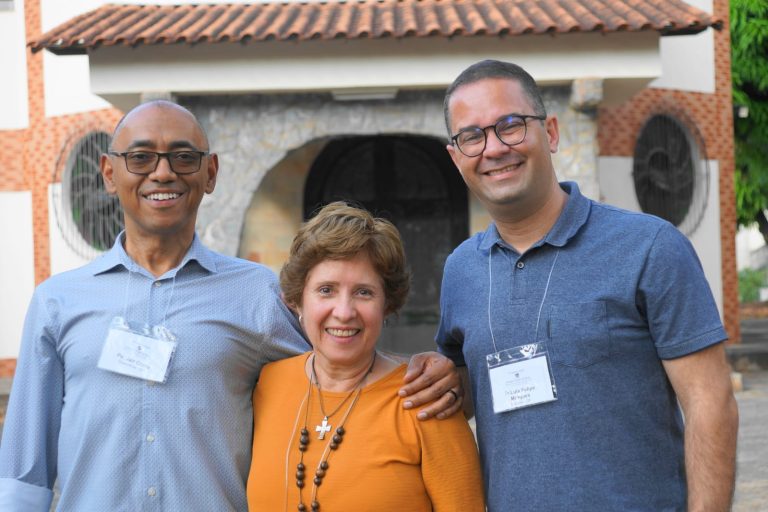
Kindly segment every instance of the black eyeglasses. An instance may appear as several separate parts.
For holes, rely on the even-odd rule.
[[[142,151],[116,152],[109,152],[110,155],[124,158],[127,170],[133,174],[144,175],[152,174],[156,170],[161,158],[166,158],[169,163],[171,170],[176,174],[191,174],[199,171],[202,158],[210,153],[203,151],[197,151],[185,150],[183,151],[162,152]]]
[[[483,128],[475,127],[465,128],[451,138],[452,143],[458,148],[461,153],[468,157],[475,157],[481,155],[485,149],[487,141],[486,131],[491,127],[499,140],[507,146],[514,146],[522,143],[525,139],[527,132],[527,119],[545,120],[547,116],[510,114],[502,118],[494,124]]]

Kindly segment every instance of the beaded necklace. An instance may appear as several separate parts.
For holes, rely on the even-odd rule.
[[[318,488],[322,483],[329,467],[329,460],[331,452],[337,450],[343,439],[345,432],[343,427],[352,410],[360,397],[363,383],[372,370],[376,359],[376,352],[374,352],[372,361],[368,369],[352,390],[330,414],[325,414],[321,388],[314,367],[314,353],[312,357],[312,376],[309,380],[309,387],[307,393],[305,417],[304,425],[300,432],[299,443],[300,459],[297,465],[296,478],[296,484],[299,490],[299,503],[297,508],[299,512],[304,512],[308,510],[303,501],[303,489],[305,485],[306,467],[303,462],[305,452],[310,441],[307,425],[309,413],[313,383],[317,387],[321,410],[324,417],[322,424],[317,426],[315,430],[319,433],[318,439],[322,441],[326,432],[330,431],[331,427],[327,422],[349,399],[354,394],[354,398],[342,417],[334,435],[330,438],[321,455],[315,474],[311,495],[310,510],[316,512],[320,510],[320,504],[317,498]]]

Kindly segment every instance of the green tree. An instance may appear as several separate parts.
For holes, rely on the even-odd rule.
[[[768,207],[768,0],[730,0],[733,98],[735,107],[746,107],[748,114],[746,118],[736,115],[734,120],[736,172],[736,193],[738,224],[746,226],[756,223],[768,244],[768,220],[764,212]]]
[[[759,300],[759,290],[764,287],[766,283],[766,271],[746,268],[738,272],[738,281],[739,299],[741,303],[755,302]]]

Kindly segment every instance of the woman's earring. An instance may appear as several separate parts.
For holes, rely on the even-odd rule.
[[[303,319],[303,317],[301,313],[299,313],[298,318],[299,323],[301,324]]]

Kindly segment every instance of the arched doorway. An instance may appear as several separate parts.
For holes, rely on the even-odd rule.
[[[446,151],[443,143],[432,137],[395,135],[377,136],[354,136],[331,140],[314,161],[306,182],[304,198],[304,219],[308,217],[321,206],[336,200],[350,200],[359,203],[378,216],[387,218],[397,226],[403,238],[409,265],[413,273],[412,287],[408,302],[398,318],[391,318],[382,335],[381,346],[385,349],[403,353],[413,353],[434,348],[433,336],[439,319],[439,294],[444,261],[453,249],[468,236],[468,201],[466,188]]]

